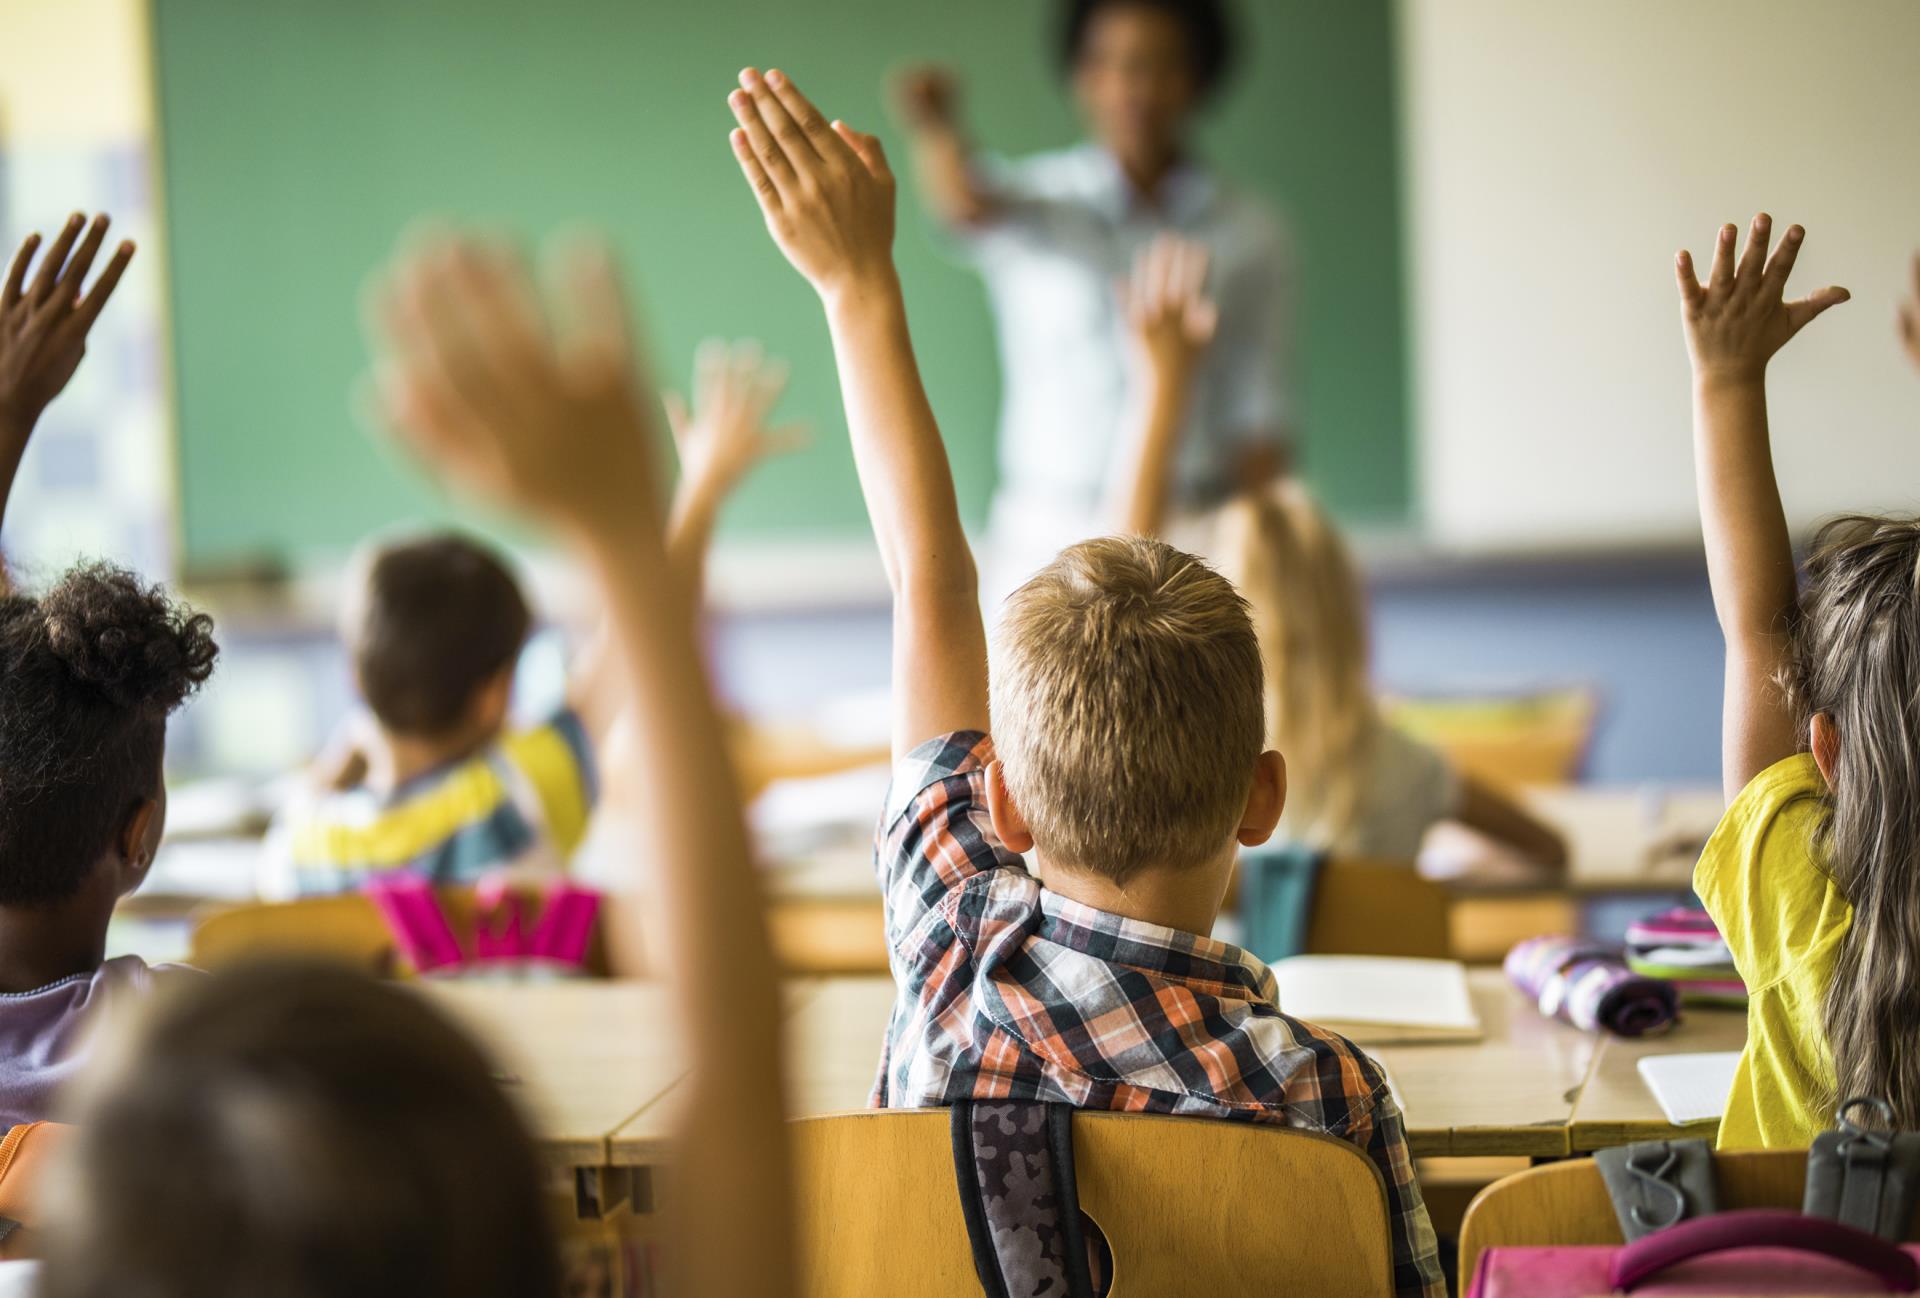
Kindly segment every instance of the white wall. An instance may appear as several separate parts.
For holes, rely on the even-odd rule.
[[[1399,10],[1415,368],[1414,433],[1425,523],[1435,540],[1465,547],[1576,546],[1683,540],[1697,535],[1689,443],[1689,387],[1671,261],[1685,245],[1704,266],[1718,225],[1764,210],[1809,230],[1792,288],[1843,283],[1855,296],[1804,332],[1772,366],[1773,423],[1782,489],[1796,526],[1842,508],[1920,508],[1920,377],[1907,368],[1894,331],[1894,306],[1920,239],[1920,5],[1907,0],[1605,0],[1401,0]]]

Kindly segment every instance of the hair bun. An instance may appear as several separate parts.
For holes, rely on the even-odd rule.
[[[38,600],[49,649],[75,683],[95,688],[121,707],[166,712],[177,706],[209,677],[218,651],[212,636],[212,618],[171,600],[162,585],[145,586],[135,574],[105,562],[76,567]]]

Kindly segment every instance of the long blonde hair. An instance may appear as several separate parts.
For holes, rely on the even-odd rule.
[[[1264,666],[1268,742],[1288,760],[1288,810],[1296,838],[1317,848],[1335,845],[1352,829],[1357,816],[1378,715],[1368,679],[1368,640],[1362,592],[1345,545],[1334,526],[1303,486],[1290,480],[1237,499],[1223,511],[1219,540],[1222,567],[1249,603]]]
[[[1839,737],[1824,819],[1810,850],[1854,907],[1851,927],[1841,946],[1822,1010],[1835,1071],[1838,1099],[1861,1095],[1881,1096],[1892,1105],[1896,1129],[1920,1128],[1920,867],[1920,519],[1857,517],[1835,519],[1819,532],[1793,637],[1794,659],[1784,684],[1805,727],[1820,712],[1832,718]]]

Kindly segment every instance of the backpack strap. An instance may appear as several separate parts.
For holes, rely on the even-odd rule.
[[[1705,1139],[1674,1141],[1650,1141],[1599,1151],[1593,1156],[1605,1184],[1625,1240],[1631,1242],[1685,1220],[1711,1215],[1719,1211],[1711,1148]]]
[[[987,1298],[1090,1298],[1093,1293],[1075,1183],[1071,1131],[1072,1106],[1035,1101],[961,1100],[952,1106],[950,1127],[957,1185],[978,1276]]]
[[[1896,1243],[1905,1239],[1916,1209],[1916,1192],[1920,1190],[1920,1133],[1892,1132],[1893,1109],[1882,1099],[1856,1096],[1843,1102],[1837,1114],[1838,1129],[1816,1137],[1809,1151],[1803,1211],[1806,1215],[1831,1219]],[[1851,1115],[1869,1109],[1876,1127],[1861,1126]]]

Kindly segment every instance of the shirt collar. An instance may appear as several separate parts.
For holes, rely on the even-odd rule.
[[[1178,163],[1162,183],[1161,202],[1153,206],[1139,194],[1113,155],[1097,144],[1088,143],[1079,150],[1093,201],[1104,213],[1116,221],[1138,214],[1158,216],[1172,224],[1186,224],[1206,212],[1219,197],[1220,181],[1209,167],[1190,156]]]
[[[1218,996],[1278,1004],[1277,982],[1269,966],[1251,953],[1231,943],[1103,911],[1040,886],[1040,907],[1045,920],[1040,936],[1062,946],[1098,956],[1109,963],[1129,967]]]

